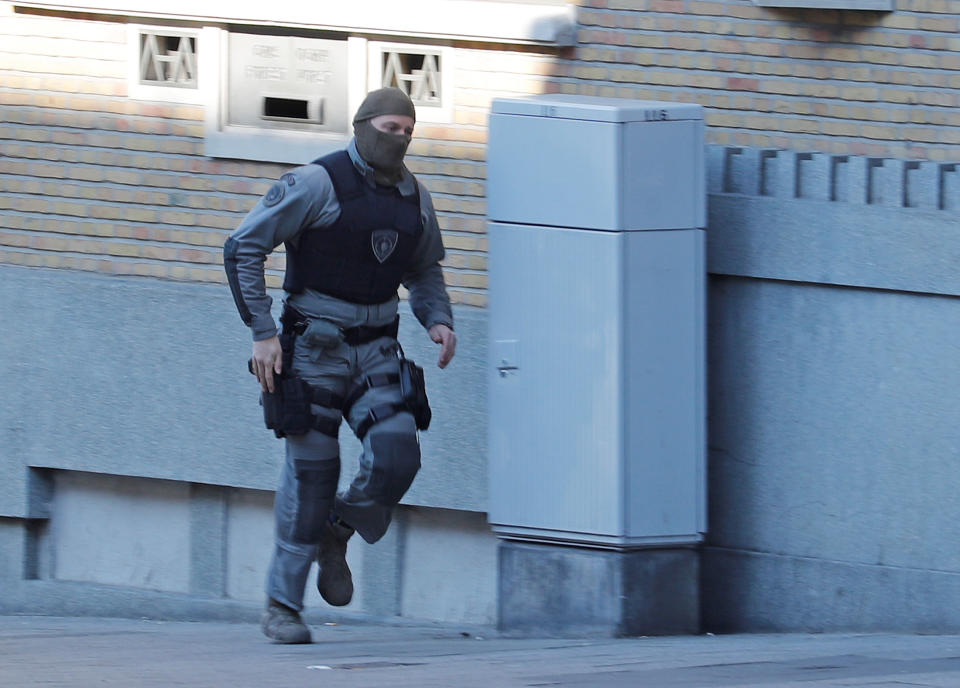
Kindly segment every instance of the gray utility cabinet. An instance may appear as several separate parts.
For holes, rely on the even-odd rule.
[[[503,538],[620,549],[681,546],[700,542],[706,529],[705,468],[705,175],[702,109],[696,105],[554,95],[493,101],[488,158],[490,321],[489,521]]]

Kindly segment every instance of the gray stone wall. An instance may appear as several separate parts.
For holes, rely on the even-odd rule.
[[[251,342],[225,287],[0,265],[0,347],[5,352],[0,365],[4,402],[0,411],[0,541],[1,611],[227,618],[255,612],[262,602],[263,575],[270,549],[272,492],[278,479],[283,447],[263,426],[256,383],[245,370]],[[482,310],[459,306],[454,312],[460,343],[455,361],[443,372],[435,366],[438,350],[404,305],[400,338],[408,355],[424,366],[435,416],[430,430],[422,434],[423,468],[400,513],[390,541],[377,547],[354,546],[352,554],[361,589],[352,611],[387,615],[402,614],[454,621],[492,623],[496,540],[486,525],[486,403],[482,378],[486,355],[485,316]],[[350,481],[360,448],[348,429],[343,431],[344,483]],[[459,561],[475,563],[452,576],[442,569],[442,552],[456,551]]]
[[[275,488],[282,447],[263,426],[256,385],[245,367],[251,351],[248,331],[240,321],[227,288],[6,266],[1,266],[0,298],[6,307],[0,336],[6,356],[1,364],[7,402],[0,410],[3,472],[11,477],[0,489],[0,516],[30,516],[28,481],[27,467],[82,471],[267,490]],[[435,368],[436,348],[405,306],[401,337],[408,355],[424,365],[437,414],[435,424],[422,438],[426,463],[408,503],[424,506],[485,511],[485,398],[481,381],[486,345],[482,310],[460,307],[455,316],[461,343],[455,363],[445,372]],[[360,450],[347,442],[343,456],[350,457]]]
[[[960,206],[955,165],[716,147],[711,149],[709,228],[709,400],[710,532],[702,566],[705,627],[712,630],[960,630],[960,561],[949,544],[960,534],[960,506],[953,495],[960,473],[960,284],[956,267],[960,256]]]
[[[704,629],[716,631],[815,630],[960,631],[960,561],[950,544],[959,534],[960,508],[954,494],[960,471],[960,281],[960,201],[954,165],[716,147],[710,151],[709,275],[709,531],[701,562]],[[282,447],[261,427],[255,387],[244,371],[249,341],[224,287],[8,266],[0,268],[1,345],[0,468],[6,477],[0,490],[0,612],[135,614],[175,618],[255,618],[270,528],[269,505]],[[486,311],[460,307],[457,314],[461,346],[454,365],[441,373],[431,363],[437,352],[407,314],[401,336],[409,353],[427,366],[436,424],[424,437],[424,469],[388,540],[351,554],[361,584],[357,612],[491,623],[495,622],[496,542],[486,525]],[[346,475],[357,448],[345,437]],[[170,567],[136,569],[131,562],[154,560]],[[109,533],[117,533],[117,549],[102,544]]]

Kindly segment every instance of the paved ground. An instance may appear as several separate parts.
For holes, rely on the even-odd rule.
[[[257,627],[249,624],[192,623],[134,620],[0,616],[0,685],[4,688],[71,686],[257,688],[341,687],[494,688],[557,686],[569,688],[782,687],[860,686],[898,688],[913,686],[960,687],[960,636],[822,634],[698,636],[694,637],[575,640],[492,638],[453,628],[424,625],[349,624],[313,626],[315,644],[307,646],[274,646],[261,637]]]

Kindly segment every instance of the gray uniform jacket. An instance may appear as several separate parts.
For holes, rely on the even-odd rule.
[[[267,339],[277,334],[277,326],[271,313],[272,299],[266,292],[264,269],[266,257],[279,245],[288,241],[296,246],[301,233],[312,228],[329,226],[340,216],[340,207],[328,172],[320,165],[311,164],[294,169],[277,182],[249,213],[227,241],[228,255],[225,266],[240,314],[251,328],[254,341]],[[426,330],[436,324],[445,324],[453,328],[453,317],[440,263],[444,256],[441,235],[431,197],[426,188],[404,167],[398,189],[404,197],[414,195],[419,184],[421,212],[424,230],[413,255],[411,265],[401,282],[409,291],[411,309]],[[369,184],[374,185],[373,172],[357,152],[355,141],[351,141],[347,150],[355,166]],[[309,288],[304,296],[309,299]]]

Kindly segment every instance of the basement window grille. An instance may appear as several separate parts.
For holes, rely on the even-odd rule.
[[[191,35],[148,32],[140,32],[139,43],[139,84],[158,86],[193,89],[198,88],[197,67],[197,38]]]
[[[404,52],[393,50],[384,50],[382,54],[381,75],[381,87],[396,87],[404,91],[417,106],[440,107],[443,99],[442,86],[442,55],[438,52]]]

